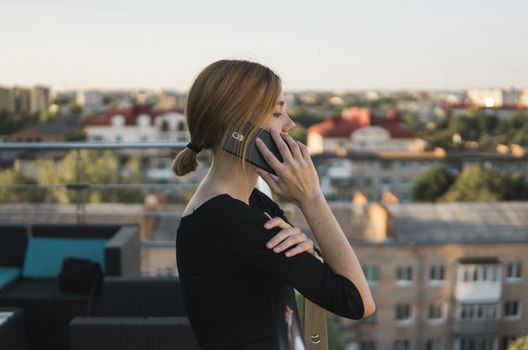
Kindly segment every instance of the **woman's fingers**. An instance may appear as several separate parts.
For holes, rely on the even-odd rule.
[[[293,227],[290,225],[280,217],[276,216],[278,217],[270,218],[264,225],[264,226],[266,229],[270,229],[276,226],[278,226],[282,228],[286,228]]]
[[[274,249],[275,252],[279,252],[285,250],[291,246],[295,244],[299,243],[307,239],[306,235],[300,231],[298,227],[293,227],[284,229],[276,235],[269,241],[267,245],[269,249]]]
[[[304,158],[302,154],[299,146],[297,142],[290,135],[286,134],[284,138],[288,145],[294,158],[299,161],[304,161]]]
[[[305,241],[300,243],[295,247],[286,252],[285,255],[289,257],[293,256],[306,251],[307,252],[311,252],[313,249],[313,241],[309,239]]]
[[[274,175],[260,168],[256,168],[256,173],[267,183],[270,188],[272,192],[276,193],[280,190],[277,186],[277,184],[278,178]]]
[[[266,161],[275,171],[278,175],[282,171],[284,166],[267,147],[263,141],[259,138],[257,137],[255,141],[255,143],[257,146],[263,157]]]
[[[270,129],[270,134],[271,134],[278,149],[281,154],[284,161],[291,162],[293,161],[293,157],[291,152],[286,142],[278,131],[274,129]]]
[[[301,141],[297,141],[297,143],[305,161],[311,164],[313,164],[310,156],[308,147],[300,142]]]

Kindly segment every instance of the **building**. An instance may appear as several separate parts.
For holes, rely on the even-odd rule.
[[[186,120],[181,109],[165,110],[159,110],[144,106],[135,105],[130,107],[107,111],[86,120],[84,128],[87,141],[102,142],[190,142],[190,137]],[[145,160],[146,176],[149,180],[167,183],[175,180],[171,169],[174,153],[169,149],[162,150],[150,150],[149,157]],[[193,178],[197,175],[193,174],[188,177],[180,177],[179,180],[186,181]],[[123,157],[130,154],[130,150],[123,150],[119,152]]]
[[[16,105],[13,89],[2,87],[0,87],[0,111],[3,110],[11,112],[15,111]]]
[[[146,106],[133,106],[131,107],[107,111],[86,120],[84,129],[89,141],[122,142],[156,142],[163,141],[188,142],[190,138],[185,117],[181,109],[165,110],[160,110],[152,109]]]
[[[450,103],[443,103],[440,107],[445,113],[450,112],[453,117],[467,116],[471,116],[475,114],[475,112],[482,112],[486,115],[491,116],[495,116],[499,119],[508,119],[520,113],[528,110],[528,105],[518,104],[496,106],[486,107],[478,106],[467,103],[458,103],[454,104]]]
[[[520,147],[509,148],[505,146],[498,152],[470,151],[446,151],[440,148],[429,151],[412,152],[408,151],[360,151],[348,150],[333,152],[326,152],[312,155],[312,159],[317,170],[323,192],[329,200],[341,200],[350,201],[356,191],[362,192],[371,202],[379,200],[384,192],[390,192],[397,196],[402,202],[408,202],[412,200],[412,188],[418,177],[432,165],[440,165],[446,167],[455,175],[472,165],[479,164],[489,168],[495,168],[507,174],[513,173],[528,174],[528,154]]]
[[[32,87],[30,95],[30,113],[38,113],[44,111],[48,109],[50,105],[50,88],[43,86],[37,86]]]
[[[403,124],[400,117],[396,111],[390,111],[387,115],[381,116],[372,115],[367,108],[352,108],[344,109],[341,115],[328,117],[321,123],[315,124],[307,129],[307,145],[311,153],[321,153],[327,151],[333,151],[337,149],[362,150],[422,150],[426,147],[426,142],[418,137]]]
[[[526,267],[528,263],[528,202],[506,202],[410,203],[404,204],[392,201],[369,203],[361,193],[356,193],[352,202],[330,202],[331,209],[361,263],[376,303],[376,313],[367,319],[356,321],[333,315],[347,344],[347,350],[431,350],[505,349],[510,340],[528,334],[528,319],[525,312],[528,301],[528,288]],[[311,239],[316,239],[299,208],[292,203],[280,203],[290,221]]]
[[[520,103],[521,99],[522,92],[523,91],[511,88],[507,89],[495,88],[489,88],[485,89],[471,89],[467,91],[467,96],[472,104],[478,107],[499,107],[507,105],[516,105]]]
[[[0,110],[6,110],[11,112],[32,113],[37,113],[47,109],[50,105],[50,89],[47,87],[37,85],[29,89],[15,86],[11,88],[0,87]]]
[[[69,137],[73,138],[74,137],[80,138],[82,134],[82,126],[77,120],[62,116],[53,119],[44,124],[40,124],[20,130],[9,135],[6,139],[10,142],[59,142],[68,140]]]
[[[406,350],[437,349],[449,350],[490,349],[495,350],[504,349],[511,339],[528,334],[528,320],[526,313],[528,290],[526,267],[528,263],[528,202],[409,204],[365,204],[365,217],[369,223],[363,232],[363,238],[349,241],[362,265],[377,305],[376,314],[360,322],[335,316],[347,343],[347,349]]]
[[[95,112],[102,112],[105,108],[104,100],[104,96],[103,92],[96,90],[79,90],[76,94],[76,104],[82,108],[84,114],[87,114]]]

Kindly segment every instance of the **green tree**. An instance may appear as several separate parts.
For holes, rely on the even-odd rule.
[[[508,350],[528,350],[528,336],[524,336],[516,339],[508,345]]]
[[[291,130],[289,134],[292,138],[301,142],[304,144],[306,144],[307,140],[307,130],[300,124],[296,124],[294,128]]]
[[[6,169],[0,172],[0,184],[5,185],[21,185],[26,183],[24,177],[17,171],[13,169]],[[18,200],[18,196],[17,191],[10,188],[6,188],[0,187],[0,203],[5,203],[14,202]]]
[[[480,134],[480,130],[479,130],[476,118],[467,116],[459,116],[455,117],[451,117],[448,128],[451,133],[457,133],[461,135],[463,139],[468,140],[475,140],[479,138]]]
[[[434,165],[430,167],[418,177],[412,189],[413,197],[416,201],[433,202],[445,193],[454,182],[454,176],[445,168],[439,165]]]
[[[307,108],[301,106],[293,109],[291,113],[291,117],[296,124],[307,128],[312,125],[323,121],[324,117],[321,115],[315,114],[309,111]]]
[[[459,175],[455,182],[446,193],[439,198],[439,201],[445,202],[460,201],[499,201],[504,200],[508,191],[508,182],[506,178],[502,173],[495,169],[486,169],[479,165],[475,165],[467,168]]]
[[[416,112],[415,112],[410,111],[405,114],[403,119],[404,119],[405,124],[409,129],[418,131],[420,129],[421,125]]]
[[[137,156],[131,158],[124,168],[125,177],[120,176],[119,159],[109,150],[99,151],[79,150],[81,159],[77,161],[77,151],[71,151],[68,155],[58,162],[51,159],[41,159],[37,161],[38,177],[38,182],[42,184],[68,184],[77,182],[77,169],[80,169],[79,182],[95,184],[138,183],[143,183],[140,161]],[[85,203],[142,201],[144,194],[143,190],[129,188],[116,190],[98,189],[81,190],[83,195],[86,194]],[[59,203],[71,203],[75,202],[77,194],[75,190],[64,188],[56,188],[49,193],[48,200]]]

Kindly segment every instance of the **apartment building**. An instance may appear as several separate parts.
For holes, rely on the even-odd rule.
[[[496,202],[490,203],[402,204],[365,204],[365,216],[369,222],[364,227],[362,238],[349,240],[362,265],[377,305],[376,314],[360,322],[335,316],[347,344],[347,350],[495,350],[506,349],[508,342],[517,337],[528,334],[528,319],[525,314],[528,301],[527,267],[528,258],[528,202]]]

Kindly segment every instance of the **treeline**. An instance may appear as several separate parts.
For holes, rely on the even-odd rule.
[[[528,183],[520,173],[505,174],[495,169],[488,169],[480,165],[474,165],[466,168],[457,176],[453,175],[449,170],[444,167],[435,164],[419,176],[413,187],[413,197],[414,201],[431,202],[481,201],[528,200]]]
[[[77,151],[70,151],[67,156],[58,161],[48,158],[37,159],[35,163],[35,178],[27,178],[15,169],[6,169],[0,172],[0,184],[5,185],[59,185],[56,187],[46,188],[30,186],[26,188],[0,187],[0,203],[58,203],[62,204],[75,203],[78,190],[68,189],[60,185],[76,183],[77,179],[76,170],[78,166],[82,170],[79,182],[94,184],[140,184],[145,183],[144,171],[141,165],[141,158],[137,155],[132,155],[125,164],[121,165],[118,157],[109,150],[100,151],[80,150],[81,160],[77,163]],[[131,188],[121,188],[119,189],[94,189],[80,190],[84,203],[99,203],[108,202],[131,203],[142,203],[146,194],[143,189]]]
[[[516,144],[528,146],[528,111],[521,111],[509,118],[500,119],[494,115],[486,115],[484,112],[478,111],[470,115],[451,116],[449,113],[444,119],[440,119],[436,122],[424,124],[416,124],[414,119],[409,117],[408,124],[413,123],[415,130],[418,129],[419,135],[425,138],[434,146],[450,149],[460,149],[466,147],[466,141],[472,141],[478,143],[479,148],[492,149],[499,144]],[[460,136],[460,140],[453,136],[457,134]]]

